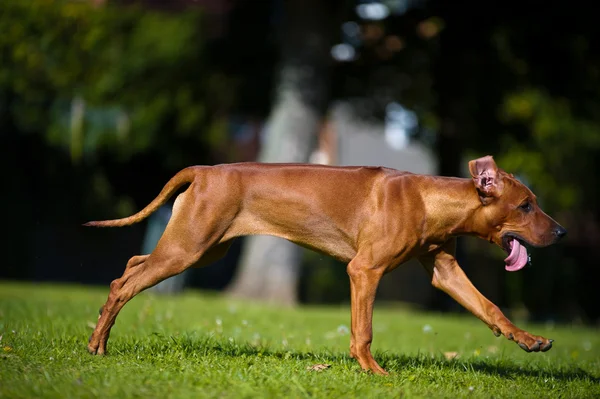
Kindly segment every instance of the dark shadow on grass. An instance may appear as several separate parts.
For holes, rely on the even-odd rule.
[[[403,371],[407,368],[427,368],[462,371],[469,371],[486,374],[510,380],[524,376],[536,378],[552,378],[559,381],[571,381],[575,380],[584,381],[588,381],[594,383],[600,383],[600,378],[595,377],[586,371],[578,367],[567,370],[549,370],[527,365],[523,366],[515,363],[510,359],[462,360],[445,360],[441,356],[432,357],[428,355],[406,356],[407,355],[375,354],[374,356],[380,360],[380,365],[386,369],[390,373]]]
[[[152,354],[159,353],[166,354],[175,351],[187,357],[208,356],[217,356],[236,357],[240,356],[270,358],[286,360],[312,361],[316,363],[352,363],[358,367],[358,363],[346,353],[337,353],[329,352],[325,349],[315,353],[311,352],[300,352],[292,350],[274,350],[266,346],[255,345],[245,342],[223,342],[210,338],[188,337],[166,337],[155,333],[156,339],[142,339],[132,343],[119,343],[117,351],[122,355],[128,356],[141,353]],[[399,373],[412,368],[418,368],[461,371],[469,371],[486,374],[510,380],[523,376],[538,378],[552,378],[559,381],[571,381],[576,380],[600,383],[600,378],[595,377],[581,368],[575,368],[567,370],[548,370],[527,365],[523,366],[515,363],[510,359],[503,358],[480,360],[445,360],[441,355],[433,357],[427,354],[409,356],[386,353],[375,353],[374,356],[383,368],[392,374]]]

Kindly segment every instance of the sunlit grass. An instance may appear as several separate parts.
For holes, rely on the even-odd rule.
[[[450,397],[600,397],[600,335],[598,330],[577,327],[525,326],[533,332],[556,340],[550,352],[527,354],[512,342],[494,336],[482,323],[471,316],[454,316],[420,313],[388,307],[376,307],[373,350],[376,358],[391,374],[386,378],[362,372],[356,362],[348,356],[349,334],[349,307],[302,307],[291,310],[226,299],[212,294],[191,291],[181,296],[164,297],[143,293],[128,304],[120,314],[109,341],[109,355],[102,357],[88,355],[85,348],[100,307],[106,299],[107,288],[2,283],[0,289],[0,397],[13,398],[132,397],[155,398],[178,397]],[[307,370],[315,364],[329,364],[324,371]]]

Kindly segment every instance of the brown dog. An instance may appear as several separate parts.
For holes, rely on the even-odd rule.
[[[454,258],[456,236],[474,235],[496,244],[510,254],[505,260],[507,271],[517,271],[528,263],[528,255],[523,243],[538,247],[549,246],[565,235],[567,231],[538,207],[535,195],[523,184],[497,167],[491,155],[468,162],[472,179],[427,176],[374,167],[334,167],[300,164],[263,164],[251,163],[188,167],[176,174],[150,204],[137,214],[123,219],[90,222],[85,225],[104,227],[129,225],[140,221],[158,209],[181,186],[190,183],[189,187],[176,198],[171,219],[152,254],[131,257],[122,277],[110,283],[110,293],[88,345],[89,353],[104,354],[111,328],[121,308],[138,293],[192,266],[203,266],[223,256],[235,237],[257,234],[278,236],[346,262],[351,286],[351,330],[350,353],[365,370],[386,374],[373,358],[370,349],[372,338],[372,312],[377,287],[381,277],[412,257],[417,257],[431,276],[433,285],[447,293],[484,322],[498,337],[501,333],[527,351],[545,351],[551,348],[552,341],[517,328],[473,286]]]

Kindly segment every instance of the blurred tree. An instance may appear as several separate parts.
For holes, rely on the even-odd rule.
[[[281,58],[274,99],[258,160],[262,162],[307,162],[316,144],[318,130],[329,102],[331,63],[330,51],[343,10],[343,1],[297,0],[286,0],[284,4],[284,25],[280,43]],[[247,238],[237,274],[228,290],[231,295],[248,298],[259,298],[283,304],[294,304],[297,300],[297,288],[302,249],[286,240],[268,236],[254,236]]]
[[[426,140],[431,139],[430,131],[435,125],[431,91],[430,52],[442,27],[442,20],[430,17],[425,10],[412,7],[403,8],[386,19],[371,19],[357,15],[356,2],[339,2],[337,8],[338,18],[330,18],[331,10],[321,10],[313,5],[293,14],[293,26],[286,25],[282,47],[283,65],[304,65],[320,63],[312,69],[320,73],[317,80],[310,74],[301,75],[299,79],[290,66],[285,67],[280,76],[277,96],[269,120],[276,123],[271,131],[268,124],[260,160],[267,161],[306,162],[316,139],[315,134],[321,122],[320,118],[332,99],[349,101],[356,112],[364,118],[386,119],[385,109],[390,102],[397,101],[416,110],[421,118],[422,128],[414,132]],[[297,295],[300,249],[292,244],[272,237],[253,237],[245,247],[239,272],[230,288],[235,295],[264,298],[286,303],[295,303]],[[350,48],[357,56],[341,57],[331,67],[335,69],[333,74],[318,66],[333,63],[331,53]],[[309,31],[316,35],[327,31],[328,38],[317,43],[321,48],[307,57],[304,53],[311,48]],[[294,95],[319,111],[311,115],[301,115],[305,106],[294,106]],[[308,91],[327,93],[331,84],[332,92],[316,97]],[[283,2],[291,10],[295,2]],[[293,44],[292,30],[299,32]],[[293,125],[298,117],[298,127],[290,128],[287,124]],[[314,15],[325,15],[327,19],[317,19]],[[347,16],[348,20],[342,25],[342,16]],[[332,48],[336,38],[342,41]],[[344,275],[343,267],[334,264]],[[293,93],[301,90],[302,97]],[[292,150],[285,150],[291,144]]]

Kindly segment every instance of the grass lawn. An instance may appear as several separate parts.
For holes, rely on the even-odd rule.
[[[502,397],[567,398],[600,397],[600,331],[576,327],[521,325],[536,333],[555,339],[554,348],[546,353],[525,353],[515,343],[494,336],[483,324],[472,316],[455,316],[428,314],[381,306],[375,308],[373,351],[378,362],[391,373],[383,377],[361,372],[357,363],[348,356],[349,334],[349,307],[302,307],[291,310],[232,300],[202,292],[191,292],[175,297],[164,297],[143,293],[128,304],[120,314],[108,344],[109,355],[102,357],[88,355],[86,345],[100,307],[106,299],[108,288],[0,283],[0,398],[68,398],[91,397],[107,398],[136,397],[144,398],[199,397],[239,398],[248,397],[377,397]],[[330,364],[329,368],[319,372],[307,368],[317,364]]]

